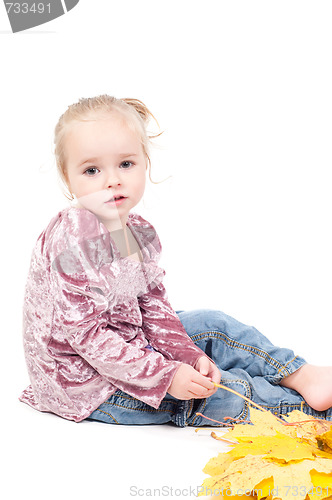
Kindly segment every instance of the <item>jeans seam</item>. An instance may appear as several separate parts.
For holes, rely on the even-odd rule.
[[[185,419],[185,425],[188,426],[187,420],[188,420],[194,405],[194,399],[190,399],[192,400],[189,400],[189,406],[187,410],[187,413]]]
[[[271,410],[271,409],[275,409],[283,407],[292,407],[292,408],[296,407],[303,408],[303,403],[284,403],[280,402],[279,404],[272,406],[264,404],[260,404],[263,408]]]
[[[166,410],[160,409],[154,409],[154,408],[150,410],[145,408],[128,408],[127,406],[115,403],[111,403],[111,402],[106,401],[102,404],[107,404],[111,406],[115,406],[121,408],[123,408],[127,410],[140,411],[152,413],[156,412],[165,413],[169,413],[173,414],[175,413],[173,409],[172,410],[164,409]],[[130,399],[134,401],[137,401],[137,399],[133,398],[127,398],[125,399]],[[98,411],[103,411],[101,410],[100,410]],[[108,413],[106,412],[105,412],[103,413]]]
[[[205,398],[203,403],[203,407],[199,410],[202,410],[199,412],[203,414],[203,411],[205,407],[207,402],[207,398]],[[195,414],[193,421],[189,424],[188,425],[194,426],[196,420],[199,416]]]
[[[122,399],[124,399],[130,401],[141,401],[136,398],[126,395],[124,394],[126,393],[120,394],[115,394],[117,393],[113,394],[116,395]],[[167,404],[169,404],[169,403],[174,406],[177,406],[177,402],[176,401],[166,400]],[[106,401],[102,404],[105,404],[116,405],[116,403],[112,403],[108,401]],[[165,410],[159,410],[162,411],[167,411]],[[174,411],[173,409],[172,411]]]
[[[316,416],[322,419],[327,419],[327,412],[325,411],[320,412],[312,409],[304,400],[299,403],[293,403],[281,402],[277,405],[273,406],[266,405],[262,405],[263,408],[267,409],[276,415],[282,417],[292,411],[297,410],[301,411],[308,415]]]
[[[289,376],[289,371],[287,370],[287,366],[292,363],[296,360],[298,356],[294,356],[294,358],[293,359],[289,361],[284,365],[280,368],[278,369],[278,373],[283,372],[281,371],[286,371],[286,372]]]
[[[105,411],[101,410],[98,407],[96,411],[102,412],[103,413],[109,416],[113,419],[115,423],[119,425],[119,422],[109,413]]]
[[[210,337],[210,334],[216,334],[223,338],[222,339],[228,346],[232,348],[236,347],[244,351],[250,352],[258,356],[263,359],[274,368],[278,369],[278,373],[283,370],[290,362],[293,362],[296,357],[285,365],[284,365],[272,357],[265,351],[258,348],[246,344],[242,344],[234,339],[230,339],[225,333],[218,331],[213,330],[211,331],[207,331],[192,335],[191,339],[195,342],[199,340],[203,340]]]

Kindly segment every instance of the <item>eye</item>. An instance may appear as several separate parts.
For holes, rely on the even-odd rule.
[[[121,167],[125,169],[126,169],[130,168],[133,164],[133,162],[129,161],[124,161],[121,163]]]
[[[99,173],[99,169],[98,169],[95,167],[91,167],[87,169],[83,172],[88,176],[95,176],[98,171]]]

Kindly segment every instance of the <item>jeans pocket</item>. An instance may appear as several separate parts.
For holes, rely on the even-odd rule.
[[[248,404],[244,399],[237,395],[219,387],[218,390],[210,397],[202,400],[198,407],[195,405],[192,413],[187,420],[187,425],[200,426],[214,426],[218,427],[225,426],[233,421],[227,418],[239,420],[246,420],[249,416],[249,411]],[[246,380],[221,378],[220,384],[231,389],[248,398],[251,399],[251,389],[249,384]],[[204,417],[196,415],[196,413],[202,413]]]

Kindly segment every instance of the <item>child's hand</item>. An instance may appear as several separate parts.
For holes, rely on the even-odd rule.
[[[209,358],[205,356],[201,356],[196,363],[194,368],[201,374],[209,378],[214,382],[219,384],[220,383],[221,375],[219,370],[216,365],[212,362],[211,362]]]
[[[172,382],[167,392],[174,397],[178,399],[186,400],[195,398],[198,399],[206,398],[212,395],[217,389],[212,382],[210,378],[205,376],[188,364],[182,363],[175,374]],[[197,367],[198,362],[196,364]]]

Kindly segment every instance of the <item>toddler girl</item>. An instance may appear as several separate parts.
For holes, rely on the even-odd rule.
[[[174,312],[162,283],[165,271],[158,266],[162,246],[154,227],[140,215],[131,211],[143,197],[147,170],[150,166],[149,143],[146,126],[152,115],[143,103],[134,99],[118,99],[105,95],[94,98],[83,99],[69,107],[60,118],[55,130],[55,154],[60,175],[75,203],[59,212],[40,235],[33,252],[26,288],[24,306],[24,348],[31,383],[19,399],[40,411],[50,412],[77,422],[87,419],[120,424],[157,424],[172,422],[179,426],[212,424],[195,412],[223,422],[225,416],[242,419],[250,418],[248,403],[230,392],[216,388],[214,382],[230,387],[278,415],[301,408],[308,414],[331,419],[332,391],[332,367],[316,367],[308,364],[290,350],[277,347],[255,329],[244,325],[220,311],[208,309]]]

